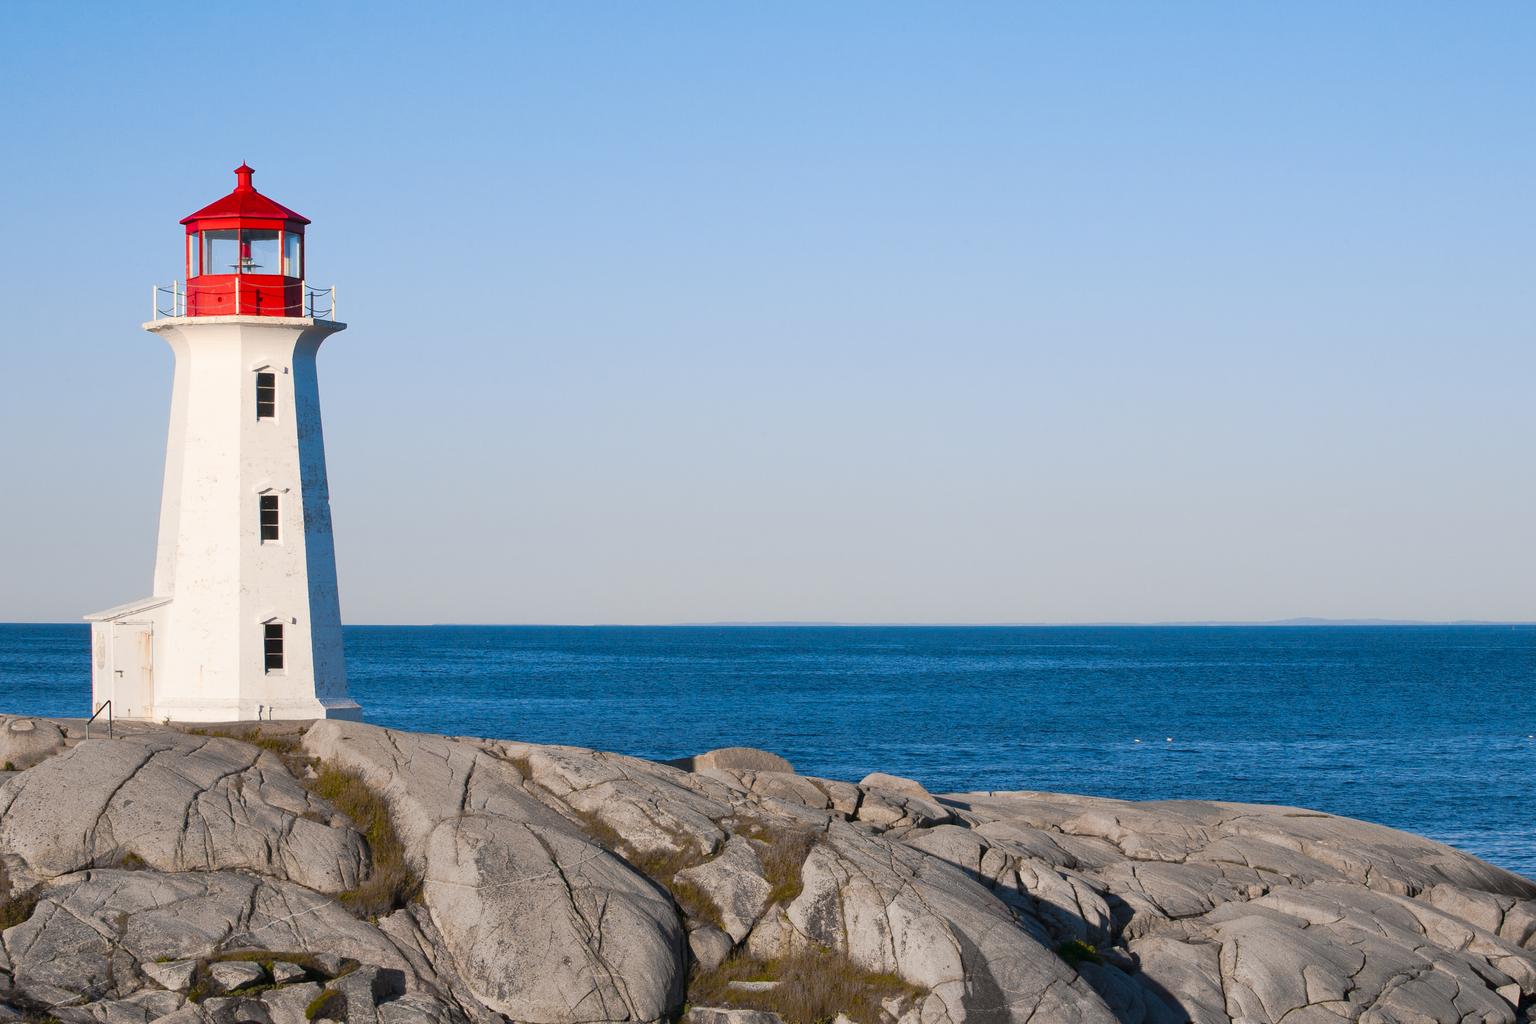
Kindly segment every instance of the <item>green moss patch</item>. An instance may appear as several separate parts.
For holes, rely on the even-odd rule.
[[[321,1020],[345,1021],[347,1016],[347,1008],[345,996],[336,990],[326,990],[309,1003],[305,1010],[305,1018],[310,1021]]]
[[[1098,964],[1104,963],[1102,957],[1093,945],[1077,940],[1069,940],[1058,945],[1055,951],[1059,957],[1075,969],[1081,964],[1087,962]]]

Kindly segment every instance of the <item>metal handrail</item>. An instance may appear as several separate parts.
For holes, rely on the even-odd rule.
[[[113,729],[112,702],[110,699],[105,701],[101,704],[87,721],[86,726],[86,739],[90,738],[90,733],[91,725],[102,712],[106,710],[109,738],[114,738]]]
[[[292,305],[281,305],[282,315],[294,315],[319,319],[336,320],[336,285],[325,288],[313,288],[300,281],[300,300],[296,307]],[[152,322],[167,318],[187,317],[187,283],[177,279],[166,285],[152,285]],[[223,289],[232,293],[236,310],[240,310],[240,276],[231,285],[201,286],[199,292]]]

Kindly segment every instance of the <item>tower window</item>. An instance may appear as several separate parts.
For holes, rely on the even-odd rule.
[[[256,377],[256,414],[258,419],[275,418],[276,396],[276,374],[271,372],[257,372]]]
[[[279,494],[261,494],[259,498],[259,510],[260,538],[263,542],[280,540],[279,503]]]
[[[284,627],[282,623],[267,623],[263,625],[264,635],[264,666],[266,672],[281,671],[284,667]]]

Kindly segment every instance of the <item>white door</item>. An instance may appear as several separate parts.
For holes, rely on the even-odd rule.
[[[113,622],[112,627],[112,712],[114,717],[131,718],[151,718],[153,709],[153,632],[151,623],[139,622]]]

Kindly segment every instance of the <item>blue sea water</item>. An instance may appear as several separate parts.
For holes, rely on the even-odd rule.
[[[915,777],[935,792],[974,789],[1037,789],[1141,799],[1198,798],[1299,805],[1372,820],[1429,836],[1536,878],[1536,627],[472,627],[348,627],[346,640],[351,688],[373,722],[410,729],[579,745],[666,759],[730,744],[777,750],[805,773],[855,780],[874,769]],[[0,625],[0,711],[80,716],[90,699],[87,630],[81,625]]]

